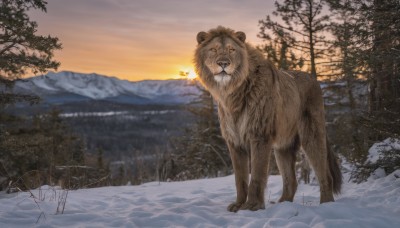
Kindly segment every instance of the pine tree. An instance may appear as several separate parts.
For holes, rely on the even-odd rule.
[[[12,181],[23,190],[32,187],[39,187],[32,184],[32,180],[28,179],[23,179],[32,172],[40,173],[42,178],[40,183],[34,184],[56,184],[60,178],[65,177],[65,173],[57,173],[57,167],[68,167],[84,165],[85,163],[84,155],[85,151],[84,145],[80,139],[72,134],[70,130],[66,127],[57,110],[50,111],[50,113],[34,117],[32,121],[26,120],[20,120],[16,125],[15,123],[4,126],[3,130],[3,134],[0,134],[0,165],[4,171],[0,175],[6,175],[8,181]],[[76,171],[73,175],[81,175]]]
[[[347,74],[350,75],[355,72],[363,74],[368,79],[369,87],[369,114],[368,119],[375,123],[379,122],[380,128],[376,139],[381,140],[392,133],[399,134],[398,127],[400,124],[398,117],[400,113],[400,70],[399,66],[400,62],[400,23],[398,23],[400,8],[400,2],[395,0],[386,0],[380,1],[374,0],[344,1],[330,1],[331,6],[334,10],[338,10],[346,13],[351,16],[351,23],[347,23],[352,36],[352,43],[347,47],[352,47],[348,53],[355,57],[346,59],[348,67]],[[339,35],[345,33],[339,31]]]
[[[400,137],[400,71],[399,67],[400,61],[400,25],[399,21],[400,9],[400,2],[396,0],[360,0],[356,1],[344,0],[330,0],[328,1],[332,11],[340,13],[341,18],[340,23],[334,24],[332,28],[334,36],[337,38],[336,45],[340,49],[342,62],[341,67],[344,78],[349,86],[348,90],[351,93],[353,89],[351,85],[359,74],[368,80],[368,94],[369,92],[368,109],[363,113],[358,113],[358,126],[352,128],[353,133],[361,131],[364,136],[361,141],[364,145],[364,160],[367,154],[367,148],[375,142],[384,140],[389,137]],[[356,166],[362,170],[372,170],[363,168],[363,160]],[[393,168],[391,163],[385,163],[385,169]],[[359,177],[367,177],[370,173],[364,174],[354,174]],[[358,154],[357,149],[351,154]],[[388,161],[391,159],[382,159]],[[357,143],[355,138],[353,141]]]
[[[269,35],[269,30],[273,35],[284,38],[285,42],[280,45],[287,45],[290,49],[307,54],[308,58],[306,62],[309,64],[311,73],[316,79],[317,75],[317,60],[321,58],[326,58],[326,50],[324,47],[326,44],[326,40],[323,34],[328,25],[328,15],[321,16],[324,3],[324,0],[284,0],[283,3],[275,2],[276,9],[273,13],[274,16],[278,16],[283,20],[284,24],[281,24],[271,19],[269,15],[267,15],[266,19],[259,21],[261,29],[260,37],[268,39]]]
[[[366,137],[365,130],[360,123],[360,116],[364,110],[364,101],[358,101],[354,90],[361,85],[365,85],[365,81],[359,79],[363,77],[363,69],[360,64],[359,48],[356,36],[357,28],[361,25],[357,23],[357,16],[354,9],[351,6],[354,1],[346,0],[334,0],[328,2],[331,8],[332,15],[335,16],[330,24],[329,29],[333,38],[331,47],[336,50],[334,61],[331,61],[331,68],[335,73],[336,79],[346,82],[345,88],[338,88],[339,99],[343,99],[339,92],[344,92],[343,96],[348,99],[348,103],[337,104],[336,107],[345,105],[349,112],[344,115],[336,115],[336,124],[330,127],[337,133],[332,135],[331,139],[337,145],[341,154],[345,156],[348,161],[353,162],[358,162],[365,158],[365,153],[367,146],[364,142]],[[329,88],[332,90],[335,88]]]
[[[293,50],[291,50],[289,43],[294,42],[290,38],[289,34],[284,32],[284,30],[280,28],[277,29],[272,36],[266,32],[266,27],[262,25],[261,31],[258,37],[264,40],[266,43],[258,48],[266,54],[267,59],[274,63],[278,69],[290,70],[294,70],[298,69],[299,70],[303,67],[304,63],[304,59],[302,57],[298,57]]]
[[[354,82],[357,78],[357,77],[361,72],[357,72],[358,68],[357,61],[357,54],[358,48],[356,42],[354,38],[355,33],[356,19],[354,15],[354,11],[350,7],[350,0],[339,1],[335,0],[332,4],[332,9],[336,16],[335,21],[331,23],[330,30],[334,38],[333,45],[338,50],[337,55],[337,60],[333,63],[333,67],[338,71],[339,78],[344,80],[347,84],[347,93],[350,103],[350,107],[353,111],[356,107],[356,102],[353,94],[353,90]]]
[[[373,38],[372,41],[372,45],[367,50],[371,58],[367,61],[371,69],[370,84],[370,111],[376,111],[391,110],[399,113],[400,109],[400,67],[400,25],[399,21],[400,13],[400,2],[396,0],[383,0],[379,1],[375,0],[369,0],[361,6],[365,13],[363,16],[371,21],[370,28],[370,32]]]
[[[187,107],[188,111],[194,115],[196,119],[194,126],[186,129],[184,134],[173,142],[174,151],[172,157],[176,161],[176,165],[179,170],[177,175],[177,179],[191,179],[207,177],[213,177],[218,176],[219,173],[226,174],[230,171],[231,167],[229,155],[226,145],[222,137],[220,132],[215,103],[208,91],[207,91],[198,84],[196,85],[200,92],[198,98],[192,101]]]
[[[60,41],[56,37],[36,35],[38,25],[35,21],[31,21],[28,14],[28,10],[35,9],[46,12],[46,6],[47,2],[43,0],[0,0],[0,86],[12,86],[14,80],[28,73],[35,73],[44,72],[50,69],[57,69],[60,63],[53,60],[53,51],[61,48]],[[10,92],[6,93],[2,92],[0,98],[0,104],[7,104],[26,100],[34,102],[38,99],[31,96],[14,94]]]

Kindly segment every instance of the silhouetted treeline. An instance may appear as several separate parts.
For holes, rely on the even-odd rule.
[[[33,119],[22,119],[19,117],[14,117],[7,119],[1,127],[0,142],[0,175],[1,179],[0,188],[10,191],[15,190],[21,190],[35,188],[45,184],[50,185],[59,185],[63,187],[73,189],[82,187],[93,184],[103,177],[108,176],[107,168],[98,164],[91,164],[87,161],[85,145],[83,140],[75,135],[65,124],[61,118],[58,110],[53,110],[52,112],[38,116],[33,117]]]

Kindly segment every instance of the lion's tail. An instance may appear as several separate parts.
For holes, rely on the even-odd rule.
[[[329,170],[333,181],[333,192],[336,194],[340,194],[343,181],[342,173],[341,172],[338,159],[330,147],[330,146],[327,139],[326,141],[328,157],[328,162]]]

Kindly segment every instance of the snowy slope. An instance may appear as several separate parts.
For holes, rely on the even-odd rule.
[[[374,145],[369,149],[368,154],[367,162],[371,162],[374,163],[378,161],[378,160],[381,156],[381,154],[394,149],[395,150],[400,150],[400,139],[392,138],[388,138],[383,141],[372,144]]]
[[[227,211],[226,206],[235,199],[234,176],[181,182],[161,183],[154,182],[136,186],[108,187],[92,189],[83,189],[69,192],[64,213],[56,215],[57,200],[62,191],[43,188],[41,195],[37,189],[32,193],[37,197],[42,196],[43,200],[34,200],[29,193],[23,193],[8,195],[0,195],[0,227],[149,227],[342,227],[366,227],[392,228],[400,226],[400,170],[385,177],[360,184],[344,182],[343,194],[336,198],[336,202],[319,205],[319,187],[315,185],[308,185],[300,184],[295,199],[294,203],[287,202],[275,204],[268,203],[265,210],[253,212],[249,211],[241,211],[233,213]],[[280,176],[270,176],[268,183],[268,187],[265,198],[274,201],[280,197],[282,181]]]
[[[186,94],[198,92],[196,88],[190,85],[187,80],[152,80],[133,82],[119,79],[115,77],[111,77],[100,75],[94,73],[90,74],[84,74],[66,71],[57,73],[51,72],[46,75],[36,76],[23,81],[19,81],[16,85],[16,90],[30,92],[45,98],[57,96],[76,96],[85,97],[89,99],[102,100],[112,100],[116,101],[125,99],[125,100],[141,98],[150,102],[153,101],[163,100],[168,101],[169,98],[172,102],[179,101],[184,102],[188,99],[184,99]]]

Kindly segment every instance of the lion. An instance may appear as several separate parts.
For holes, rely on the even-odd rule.
[[[278,202],[293,201],[297,186],[295,171],[296,152],[303,148],[307,158],[314,170],[318,179],[320,187],[320,203],[330,202],[334,200],[333,194],[339,194],[341,189],[342,177],[336,157],[329,148],[326,135],[324,106],[322,94],[319,84],[310,74],[298,71],[290,71],[278,70],[271,62],[266,59],[260,51],[245,42],[246,36],[244,32],[236,32],[231,29],[220,26],[207,32],[198,32],[197,37],[197,46],[194,59],[196,71],[201,82],[218,104],[218,113],[222,135],[227,144],[232,162],[235,178],[237,196],[235,201],[228,206],[228,211],[235,212],[239,210],[254,210],[265,209],[264,191],[266,186],[268,176],[270,155],[274,153],[278,167],[283,180],[283,192]],[[251,174],[249,183],[249,170]]]

